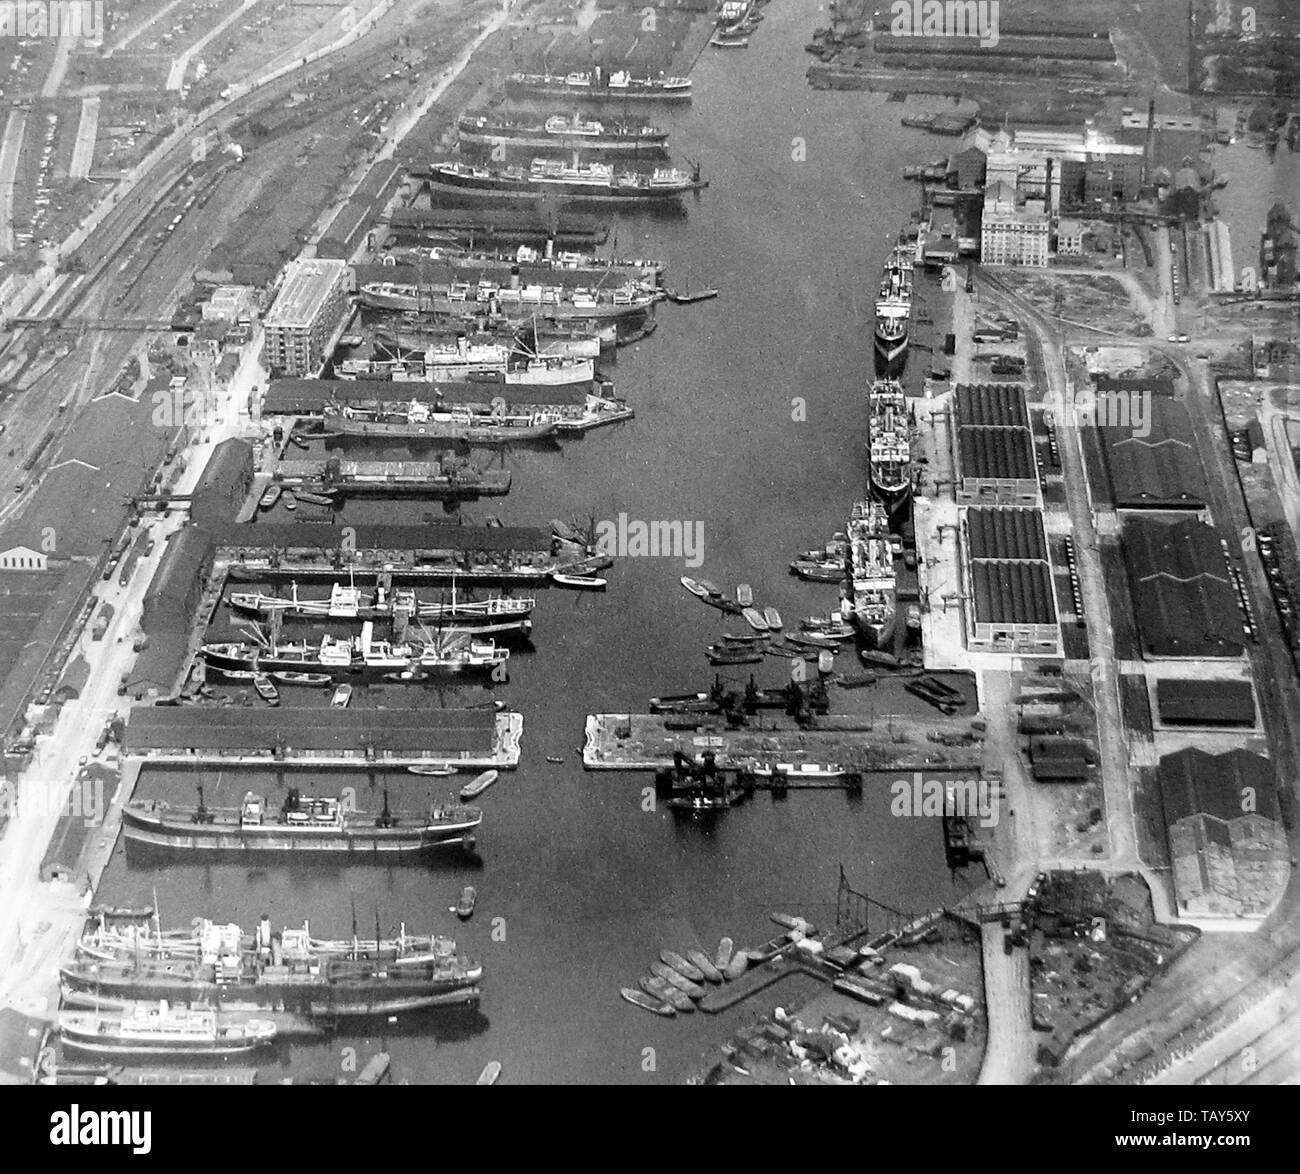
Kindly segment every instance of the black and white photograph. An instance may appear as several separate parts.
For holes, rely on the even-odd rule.
[[[278,1086],[299,1115],[325,1106],[323,1086],[381,1086],[390,1108],[307,1130],[327,1161],[342,1136],[412,1128],[411,1160],[437,1138],[409,1087],[597,1087],[893,1086],[887,1118],[912,1136],[933,1134],[935,1105],[1023,1116],[1038,1087],[1091,1086],[1085,1150],[1247,1148],[1288,1121],[1269,1090],[1300,1080],[1300,0],[0,0],[0,1077],[33,1144],[188,1159],[208,1127],[241,1121],[241,1149],[278,1137],[284,1123],[241,1090]],[[1024,1137],[1073,1144],[1061,1102]]]

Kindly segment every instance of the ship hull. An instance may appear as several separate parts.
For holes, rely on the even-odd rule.
[[[511,78],[506,81],[507,92],[513,96],[562,98],[570,101],[597,102],[689,102],[693,96],[690,85],[667,88],[638,86],[568,85],[562,81],[556,82]]]
[[[512,180],[504,176],[482,177],[434,170],[425,181],[430,190],[452,192],[477,198],[527,200],[551,196],[573,201],[626,205],[653,204],[676,200],[688,192],[701,190],[708,185],[706,181],[692,181],[657,187],[598,185],[560,180],[546,181],[524,178]]]
[[[526,130],[494,129],[467,129],[461,126],[458,133],[461,142],[473,145],[525,150],[574,149],[611,155],[641,155],[666,153],[667,133],[655,137],[551,133],[539,128]]]
[[[481,310],[500,314],[509,322],[523,324],[534,318],[551,321],[565,321],[619,319],[649,312],[657,299],[649,295],[626,303],[600,302],[590,305],[571,303],[549,303],[513,301],[500,297],[494,299],[495,306],[462,300],[454,300],[443,294],[432,294],[426,297],[363,290],[359,293],[362,304],[373,309],[400,312],[414,312],[454,316],[461,316]]]
[[[202,650],[205,665],[219,672],[224,671],[244,672],[251,671],[265,672],[302,670],[329,674],[333,676],[374,675],[409,670],[427,673],[453,674],[491,671],[496,662],[423,663],[411,658],[393,658],[368,662],[360,661],[344,664],[323,663],[317,658],[301,658],[290,655],[263,653],[253,656],[214,650],[209,646]]]
[[[904,365],[908,349],[908,338],[905,334],[901,338],[889,339],[876,332],[874,336],[875,355],[878,368],[885,374],[894,374]]]
[[[326,437],[405,439],[448,439],[474,444],[503,444],[548,439],[558,432],[558,424],[554,421],[533,425],[511,426],[479,425],[433,420],[417,423],[367,421],[340,417],[326,418],[320,434]]]

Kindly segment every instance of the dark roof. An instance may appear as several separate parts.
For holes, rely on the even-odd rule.
[[[980,560],[972,563],[972,575],[974,582],[974,601],[976,621],[982,623],[1051,624],[1057,621],[1050,573],[1045,563]]]
[[[191,516],[197,523],[217,522],[235,517],[250,488],[253,477],[253,448],[247,441],[232,438],[217,444],[194,490],[191,505]]]
[[[1032,763],[1032,772],[1035,780],[1072,780],[1086,778],[1088,774],[1088,764],[1081,759],[1052,758],[1045,760],[1039,760]]]
[[[126,750],[137,754],[152,750],[273,750],[280,741],[293,750],[359,751],[372,744],[377,750],[484,754],[494,749],[497,713],[491,709],[338,709],[330,707],[298,708],[207,708],[196,706],[134,706],[126,730]]]
[[[1171,376],[1150,374],[1118,377],[1101,374],[1092,377],[1098,395],[1109,392],[1128,393],[1147,391],[1154,397],[1170,399],[1176,397],[1175,382]]]
[[[1031,436],[1027,428],[979,427],[961,427],[958,434],[960,475],[964,478],[1001,479],[1018,479],[1025,480],[1035,478],[1036,470]]]
[[[148,617],[152,608],[162,601],[181,604],[191,603],[194,594],[201,586],[206,574],[207,564],[213,553],[213,543],[208,533],[200,527],[188,526],[169,537],[157,571],[145,593],[143,607],[144,618]]]
[[[1255,726],[1256,710],[1251,686],[1248,681],[1217,681],[1194,679],[1158,679],[1156,683],[1157,708],[1162,721],[1168,724],[1201,725],[1234,725]]]
[[[36,1062],[42,1042],[50,1025],[47,1020],[25,1014],[11,1007],[0,1008],[0,1084],[31,1083],[35,1073]]]
[[[263,415],[321,414],[325,404],[395,403],[415,402],[454,405],[488,405],[499,395],[508,405],[557,404],[583,405],[591,389],[591,381],[574,384],[537,386],[506,385],[500,378],[431,383],[376,380],[335,380],[283,379],[274,381],[269,385],[263,404]]]
[[[1018,384],[994,384],[958,385],[956,396],[956,412],[958,426],[977,425],[1008,427],[1012,426],[1027,427],[1029,423],[1023,388]]]
[[[210,527],[208,531],[216,545],[252,550],[285,549],[315,549],[329,552],[339,549],[346,531],[351,530],[357,550],[435,550],[550,551],[551,537],[549,530],[537,527],[488,527],[450,524],[417,526],[377,525],[335,526],[323,523],[283,523],[249,522]]]
[[[1160,758],[1158,774],[1167,822],[1171,825],[1190,816],[1205,815],[1229,822],[1248,814],[1258,814],[1272,820],[1279,819],[1273,766],[1267,759],[1243,749],[1237,749],[1218,755],[1212,755],[1195,748],[1189,748]]]
[[[1103,427],[1099,429],[1114,500],[1118,508],[1171,508],[1199,510],[1205,507],[1208,493],[1205,471],[1199,456],[1189,414],[1183,403],[1168,398],[1148,397],[1146,401],[1150,412],[1150,432],[1145,438],[1136,436],[1132,427]],[[1106,407],[1100,402],[1097,407],[1097,420],[1106,419]],[[1135,393],[1098,391],[1099,396],[1109,394],[1122,395]]]
[[[970,508],[967,513],[969,551],[972,559],[1036,560],[1043,561],[1048,558],[1041,511],[1036,509],[1020,508]]]
[[[1228,575],[1217,531],[1193,518],[1172,524],[1151,518],[1130,517],[1123,528],[1123,547],[1144,654],[1156,657],[1239,657],[1244,647],[1241,617],[1234,589]]]

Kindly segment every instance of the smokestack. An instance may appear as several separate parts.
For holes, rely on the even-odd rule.
[[[1155,161],[1155,102],[1154,96],[1149,100],[1147,134],[1144,155],[1144,183],[1154,171]]]

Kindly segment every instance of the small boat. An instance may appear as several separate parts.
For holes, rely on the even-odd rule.
[[[557,586],[583,590],[605,590],[608,581],[604,578],[592,576],[570,575],[556,572],[552,574],[551,581]]]
[[[384,674],[382,679],[386,682],[396,684],[408,684],[419,683],[429,679],[429,674],[420,669],[407,669]]]
[[[500,1062],[494,1060],[489,1062],[483,1069],[476,1081],[476,1085],[494,1085],[498,1079],[502,1070],[502,1066]]]
[[[680,955],[672,951],[664,950],[660,952],[660,958],[663,963],[673,968],[680,976],[697,983],[703,980],[703,974],[699,969]]]
[[[697,585],[704,589],[709,597],[717,598],[721,596],[722,592],[716,585],[709,581],[699,580]]]
[[[624,987],[619,989],[621,997],[627,1002],[658,1015],[665,1017],[675,1017],[676,1011],[671,1003],[654,998],[640,991]],[[481,1079],[479,1083],[483,1083]]]
[[[723,596],[712,597],[708,596],[701,596],[700,601],[729,615],[741,615],[744,609],[737,603]]]
[[[561,757],[557,756],[546,756],[546,762],[553,764],[562,764],[565,760]]]
[[[765,632],[769,631],[770,627],[765,616],[756,609],[752,607],[747,607],[742,611],[743,616],[753,629],[760,632]]]
[[[297,504],[295,496],[291,492],[285,492],[282,496],[285,510],[292,511],[296,510]]]
[[[278,706],[280,702],[280,697],[277,689],[268,676],[261,674],[256,674],[253,679],[254,688],[262,699],[272,706]]]
[[[753,605],[753,592],[752,588],[749,584],[743,583],[736,588],[736,601],[743,607],[748,607]]]
[[[828,650],[822,650],[819,654],[817,662],[820,674],[828,674],[833,671],[836,652]]]
[[[695,982],[684,977],[671,967],[659,961],[651,962],[650,967],[652,974],[687,996],[695,999],[702,998],[706,992],[704,988]]]
[[[465,886],[461,891],[458,903],[453,909],[460,920],[468,920],[473,914],[476,901],[476,889],[472,886]]]
[[[722,643],[729,645],[756,645],[761,644],[770,639],[770,635],[766,633],[747,633],[743,634],[723,634]]]
[[[790,930],[799,932],[805,936],[811,936],[816,932],[813,924],[800,917],[780,912],[773,912],[769,914],[771,921]]]
[[[714,644],[710,646],[706,651],[710,663],[715,666],[724,666],[762,663],[764,654],[759,649],[745,646],[731,646]]]
[[[824,620],[817,617],[811,617],[800,622],[800,631],[814,633],[831,640],[840,641],[852,640],[854,632],[851,626],[837,619],[833,620],[828,619]]]
[[[782,618],[778,610],[773,607],[768,607],[764,609],[764,615],[768,628],[772,630],[780,630],[783,626]]]
[[[711,594],[705,586],[694,579],[683,575],[680,580],[681,585],[693,594],[700,598],[706,598]]]
[[[413,765],[406,768],[409,773],[430,777],[448,777],[457,773],[455,767],[445,766],[427,766]]]
[[[660,978],[647,976],[640,979],[639,984],[647,994],[673,1007],[675,1011],[686,1013],[693,1012],[695,1008],[691,999],[682,992]]]
[[[134,1003],[116,1011],[61,1011],[58,1022],[60,1036],[65,1047],[78,1051],[127,1055],[196,1055],[217,1056],[247,1052],[272,1043],[277,1035],[277,1025],[268,1019],[256,1018],[238,1019],[212,1008],[171,1007],[165,1000],[153,1005]]]
[[[341,684],[335,690],[330,701],[331,707],[340,708],[348,707],[352,696],[353,690],[351,685],[347,684]]]
[[[835,652],[839,650],[840,642],[821,634],[819,633],[792,633],[786,637],[792,644]]]
[[[862,674],[847,674],[840,676],[836,682],[841,688],[854,689],[873,685],[879,680],[875,674],[864,673]]]
[[[749,40],[748,35],[739,35],[727,36],[719,32],[711,37],[709,43],[712,47],[725,48],[744,48],[748,46]]]
[[[717,983],[722,981],[722,973],[702,950],[696,949],[687,950],[687,957],[702,973],[706,982]]]
[[[277,503],[281,496],[282,490],[280,486],[276,484],[271,484],[264,491],[259,500],[259,507],[264,510],[269,510]]]
[[[484,792],[497,781],[499,775],[497,770],[487,770],[460,789],[460,799],[468,800],[476,797]]]
[[[887,668],[897,668],[901,666],[898,659],[890,654],[868,649],[864,649],[859,652],[860,659],[865,663],[876,665]]]
[[[742,949],[734,952],[724,971],[727,980],[737,980],[747,971],[749,960],[747,951]]]
[[[319,506],[332,507],[335,503],[334,498],[324,494],[305,491],[300,489],[295,491],[295,498],[296,500]]]
[[[732,959],[734,952],[734,940],[725,936],[721,938],[714,957],[714,964],[717,970],[725,973]]]
[[[269,673],[271,679],[282,685],[291,686],[301,686],[322,687],[332,683],[332,678],[329,674],[319,673],[287,671]]]
[[[666,289],[665,294],[669,301],[675,304],[684,305],[717,298],[720,291],[716,289],[705,289],[693,292],[678,291]]]

